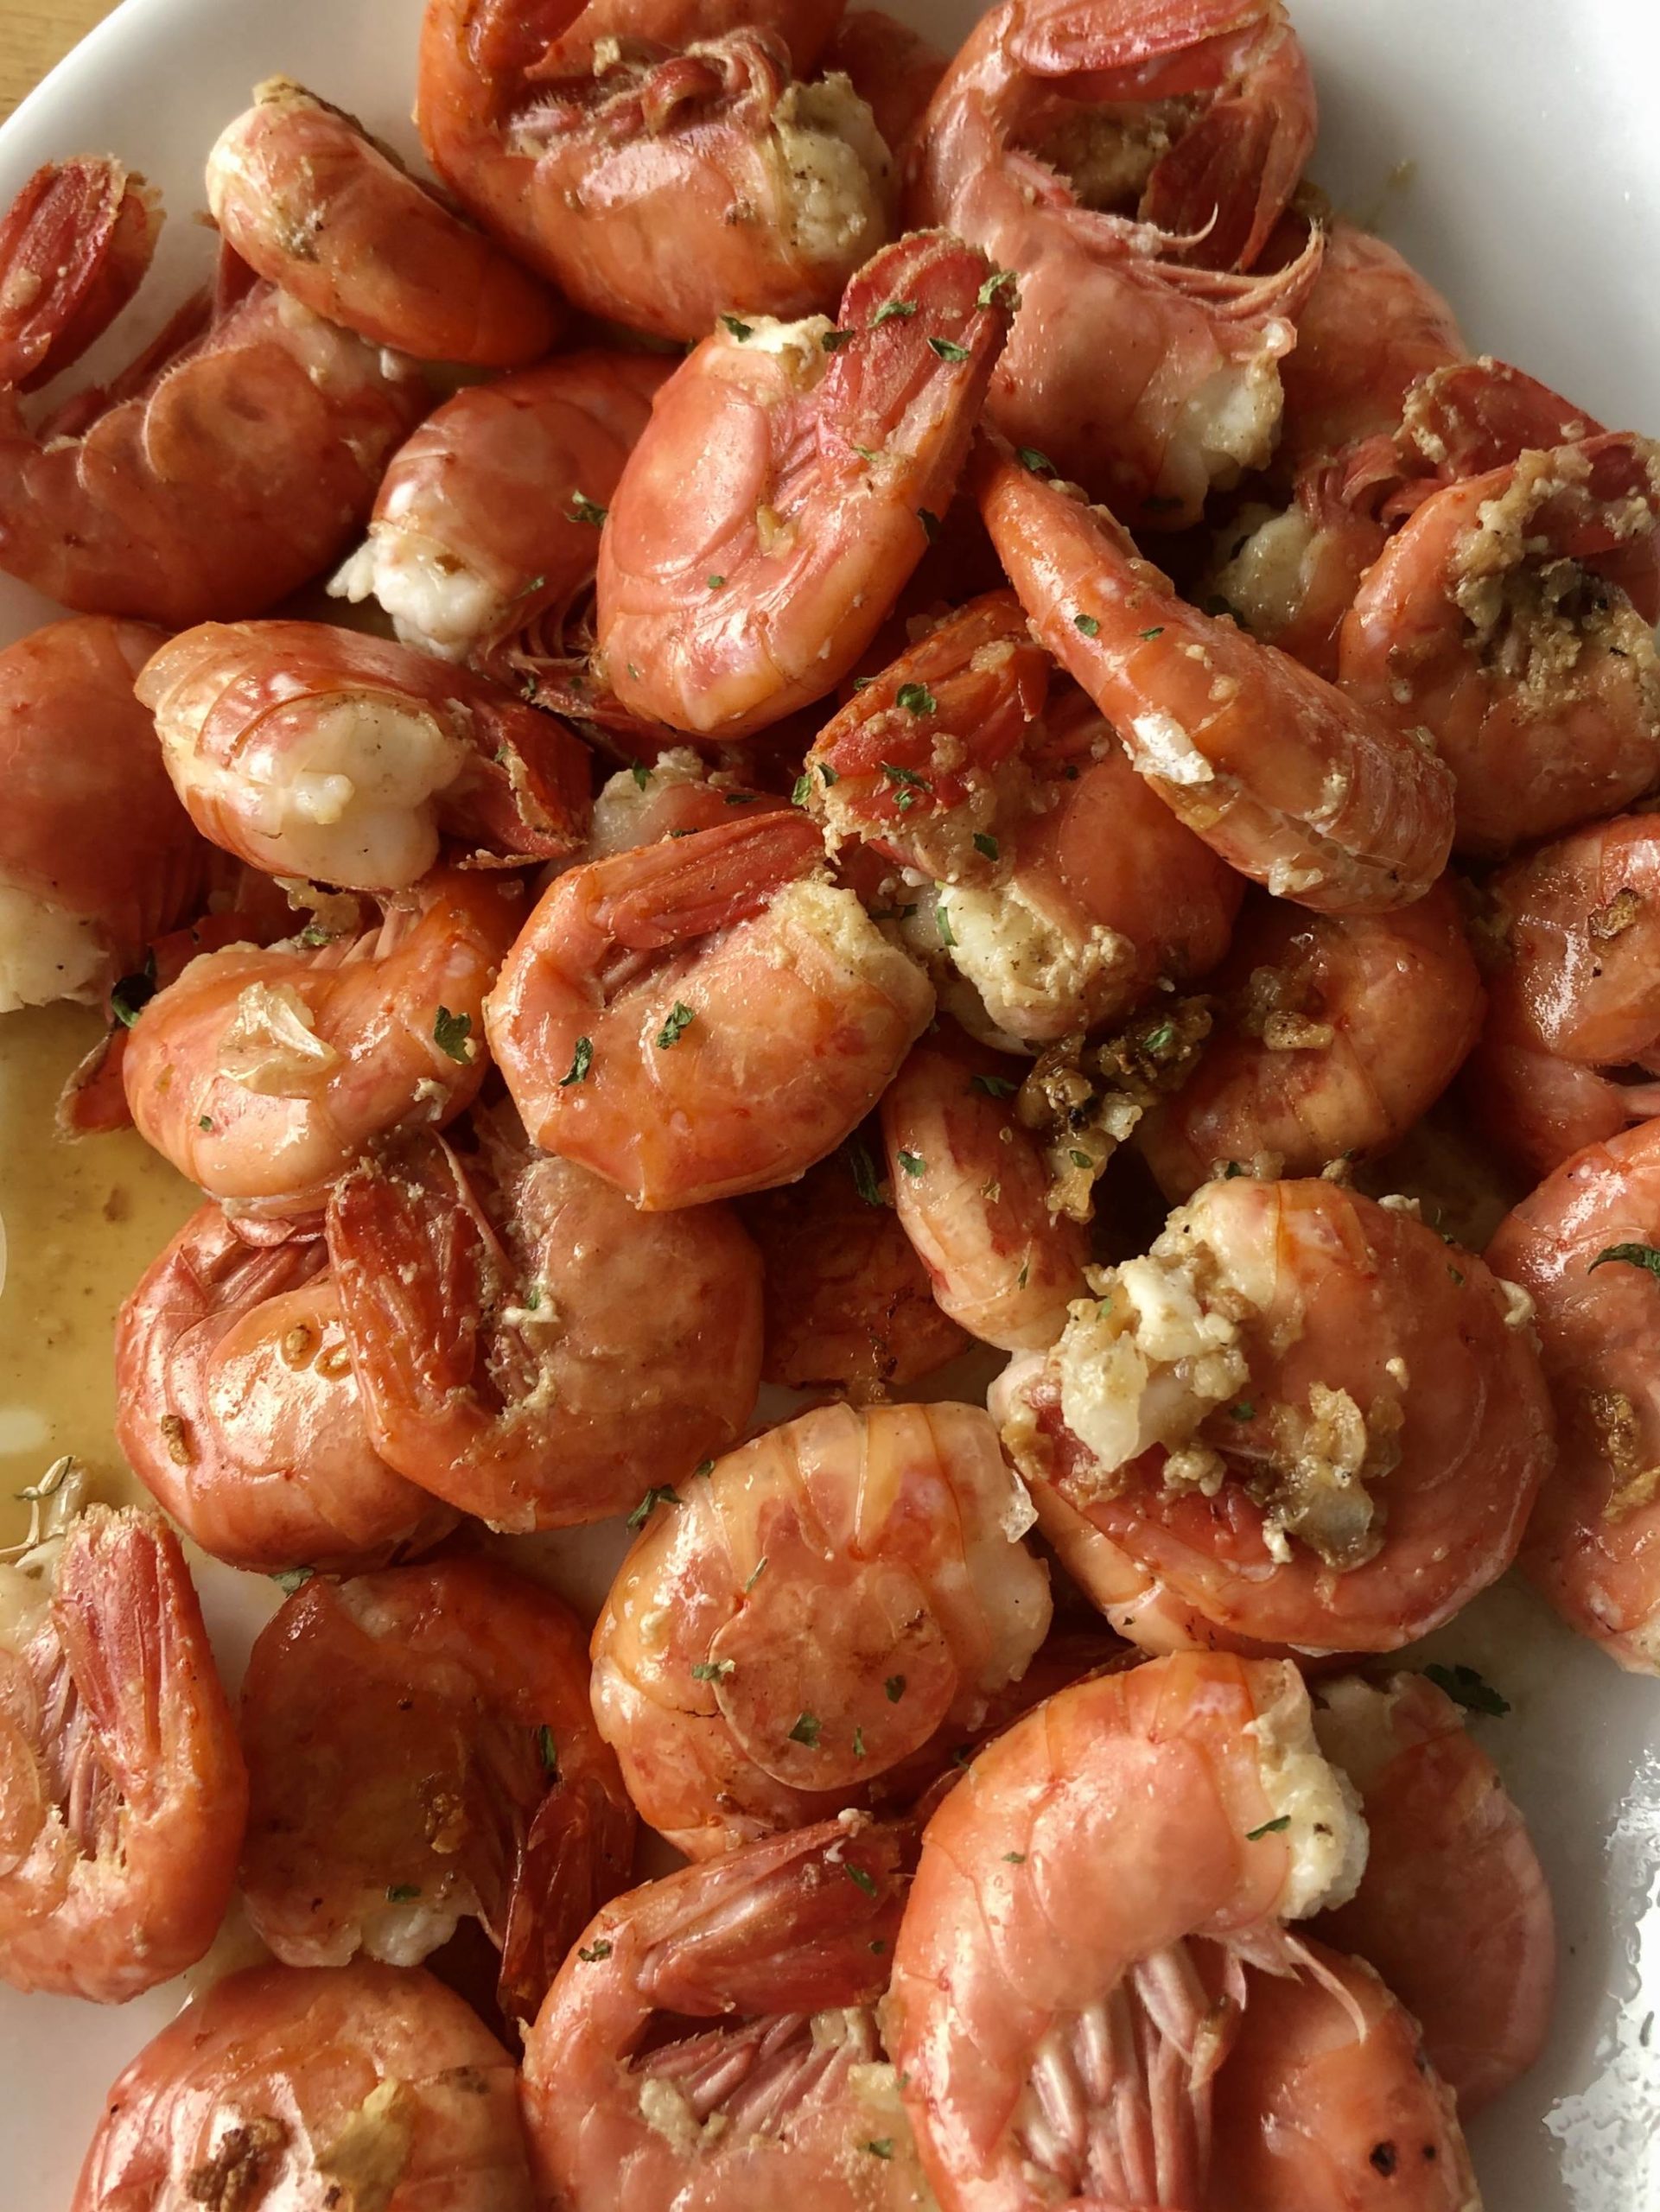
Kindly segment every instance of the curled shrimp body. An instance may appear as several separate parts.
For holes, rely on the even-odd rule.
[[[1444,880],[1416,904],[1382,915],[1312,915],[1257,894],[1242,918],[1229,959],[1208,986],[1222,1001],[1222,1014],[1195,1069],[1176,1092],[1148,1109],[1135,1137],[1167,1199],[1181,1201],[1228,1163],[1273,1159],[1280,1173],[1315,1174],[1333,1160],[1384,1152],[1405,1136],[1450,1083],[1479,1036],[1485,998],[1453,893]]]
[[[321,623],[278,621],[196,626],[161,647],[139,676],[138,696],[154,711],[166,766],[180,797],[202,834],[255,868],[350,888],[404,891],[426,874],[446,844],[455,857],[505,863],[570,856],[581,846],[588,823],[590,767],[587,748],[563,724],[474,676],[403,646]]]
[[[1453,778],[1416,740],[1274,650],[1186,605],[1156,569],[1137,557],[1116,525],[1005,454],[988,452],[977,479],[983,514],[1036,633],[1115,726],[1133,765],[1176,816],[1234,868],[1294,903],[1327,912],[1379,912],[1420,899],[1444,868],[1453,835]]]
[[[945,2212],[1038,2212],[1040,2207],[1208,2203],[1210,2107],[1248,1960],[1295,1972],[1304,1956],[1283,1925],[1351,1893],[1364,1858],[1364,1833],[1349,1791],[1314,1745],[1307,1693],[1290,1663],[1182,1654],[1065,1688],[993,1742],[932,1817],[897,1943],[889,2003],[890,2044],[924,2166]]]
[[[1264,1183],[1243,1176],[1204,1185],[1146,1255],[1098,1276],[1098,1301],[1076,1305],[1065,1332],[1048,1356],[1009,1376],[1003,1401],[1005,1441],[1032,1484],[1040,1518],[1050,1491],[1174,1595],[1226,1633],[1309,1650],[1391,1650],[1437,1626],[1510,1566],[1553,1452],[1552,1412],[1523,1299],[1399,1206],[1382,1206],[1326,1180]]]
[[[342,1966],[359,1951],[394,1965],[414,1966],[474,1916],[503,1957],[503,1994],[532,2014],[556,1967],[589,1917],[627,1879],[636,1823],[613,1756],[597,1735],[588,1708],[588,1667],[582,1624],[551,1592],[489,1560],[455,1558],[332,1582],[315,1579],[290,1596],[253,1645],[240,1718],[252,1793],[240,1878],[256,1931],[286,1965]]]
[[[1089,1238],[1083,1224],[1049,1210],[1049,1173],[1040,1146],[1015,1116],[1007,1059],[944,1029],[916,1044],[883,1098],[881,1111],[894,1204],[900,1223],[925,1264],[940,1307],[980,1340],[1010,1351],[1046,1348],[1062,1332],[1070,1301],[1084,1295]]]
[[[112,2086],[77,2186],[71,2212],[169,2212],[175,2206],[316,2208],[373,2202],[383,2212],[531,2212],[534,2202],[512,2059],[465,2001],[427,1974],[359,1961],[347,1967],[303,1972],[263,1965],[226,1977],[156,2035]]]
[[[465,1109],[482,1082],[487,1064],[481,1041],[482,998],[524,913],[519,884],[440,870],[361,935],[353,929],[312,947],[302,938],[264,950],[237,945],[194,959],[175,983],[149,1000],[129,1036],[122,1074],[133,1122],[145,1139],[206,1192],[240,1211],[302,1214],[319,1208],[328,1187],[373,1141],[403,1127],[441,1124]]]
[[[575,2212],[772,2212],[797,2200],[819,2212],[925,2212],[931,2202],[884,2051],[878,2013],[915,1844],[905,1831],[850,1816],[774,1837],[640,1887],[601,1912],[565,1964],[527,2039],[522,2094],[537,2175],[545,2200]]]
[[[321,1239],[300,1237],[256,1246],[244,1243],[219,1206],[208,1204],[187,1222],[124,1303],[116,1326],[117,1435],[126,1459],[157,1500],[207,1553],[252,1572],[377,1564],[403,1549],[417,1550],[448,1532],[453,1516],[380,1459],[370,1442]]]
[[[980,1408],[949,1404],[824,1408],[772,1430],[728,1455],[656,1508],[619,1573],[594,1634],[594,1710],[644,1819],[696,1859],[868,1800],[884,1774],[946,1731],[952,1745],[981,1720],[987,1700],[1021,1675],[1049,1628],[1047,1573],[1020,1542],[1031,1508],[1001,1454],[994,1426]]]
[[[849,282],[833,325],[817,317],[791,325],[732,315],[699,346],[658,393],[651,422],[626,466],[602,532],[597,581],[597,645],[611,688],[631,712],[702,736],[732,737],[754,731],[830,691],[873,639],[949,505],[1012,307],[984,257],[941,232],[913,233],[878,252]]]
[[[1321,1683],[1315,1695],[1315,1730],[1322,1749],[1358,1788],[1371,1839],[1365,1872],[1354,1897],[1319,1922],[1322,1939],[1367,1960],[1421,2024],[1426,2054],[1466,2118],[1504,2091],[1538,2059],[1550,2023],[1557,1946],[1550,1895],[1524,1821],[1489,1756],[1472,1738],[1454,1702],[1423,1675],[1404,1674],[1377,1686],[1354,1676]]]
[[[754,1408],[762,1349],[760,1257],[731,1213],[715,1205],[644,1216],[607,1183],[570,1161],[534,1154],[506,1114],[479,1122],[479,1152],[465,1161],[431,1135],[417,1137],[353,1168],[331,1193],[327,1230],[344,1324],[372,1438],[384,1458],[423,1487],[499,1527],[522,1530],[595,1521],[635,1506],[642,1492],[676,1481],[740,1436]]]
[[[1648,789],[1660,772],[1660,671],[1651,627],[1657,612],[1656,518],[1660,512],[1660,462],[1646,441],[1617,434],[1549,451],[1530,451],[1511,465],[1450,485],[1422,503],[1367,573],[1339,637],[1339,683],[1352,701],[1402,728],[1427,728],[1456,779],[1456,842],[1461,851],[1491,855],[1618,810]]]
[[[1524,1570],[1562,1617],[1630,1670],[1660,1674],[1660,1499],[1652,1470],[1660,1464],[1660,1366],[1655,1357],[1660,1287],[1646,1269],[1647,1251],[1660,1243],[1660,1126],[1647,1123],[1584,1149],[1558,1168],[1502,1223],[1490,1247],[1493,1262],[1532,1297],[1545,1367],[1556,1403],[1561,1440],[1556,1465],[1539,1498],[1522,1556]]]
[[[0,776],[7,798],[0,826],[0,1013],[63,997],[93,998],[140,963],[148,945],[186,917],[202,888],[208,856],[169,785],[150,718],[132,696],[133,678],[164,635],[145,625],[85,616],[46,626],[0,652]]]
[[[104,2003],[122,2003],[181,1971],[206,1953],[229,1902],[247,1802],[246,1771],[180,1541],[157,1515],[91,1505],[3,1575],[8,1612],[0,1668],[0,1977],[23,1991],[48,1991]]]
[[[870,922],[852,894],[823,880],[824,845],[816,828],[794,811],[746,818],[594,862],[558,877],[531,914],[490,996],[487,1017],[491,1045],[532,1142],[599,1173],[647,1210],[681,1206],[789,1182],[843,1141],[868,1113],[932,1012],[933,994],[921,971]]]
[[[328,322],[268,284],[251,285],[238,264],[214,302],[192,302],[146,353],[108,388],[67,402],[31,432],[11,386],[0,392],[0,568],[76,610],[137,617],[172,626],[259,613],[335,559],[371,507],[382,465],[425,408],[424,388],[408,365]],[[82,312],[91,296],[110,314],[120,302],[77,282],[86,258],[78,228],[85,211],[54,192],[35,207],[21,238],[10,232],[9,270],[53,272],[34,314],[41,329],[73,328],[72,356],[99,333]],[[71,164],[80,179],[137,196],[140,188],[112,163]],[[119,220],[92,250],[118,253]]]
[[[656,356],[591,350],[567,354],[538,367],[459,391],[436,410],[391,459],[381,481],[365,544],[349,557],[329,585],[331,594],[357,601],[373,597],[390,616],[401,642],[450,660],[477,658],[528,625],[558,624],[594,578],[602,518],[626,457],[647,421],[652,396],[674,365]]]
[[[461,220],[371,141],[353,118],[280,76],[256,86],[251,106],[224,130],[207,157],[208,207],[229,245],[258,273],[318,315],[375,344],[426,359],[500,368],[521,365],[548,352],[558,333],[558,315],[547,292],[499,247]]]

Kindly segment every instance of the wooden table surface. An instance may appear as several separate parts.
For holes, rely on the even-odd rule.
[[[0,0],[0,119],[10,113],[21,99],[82,36],[111,10],[116,0]]]

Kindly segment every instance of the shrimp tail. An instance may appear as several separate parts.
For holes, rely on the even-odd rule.
[[[655,951],[711,934],[759,913],[782,887],[810,872],[823,861],[823,840],[817,828],[802,815],[778,812],[722,825],[700,835],[690,859],[673,840],[627,856],[629,865],[620,891],[601,892],[591,919],[601,936],[632,951]]]
[[[516,700],[481,702],[474,708],[472,719],[478,753],[467,773],[443,796],[443,826],[448,835],[480,847],[467,864],[512,865],[521,860],[564,859],[580,848],[590,804],[591,756],[576,732],[550,713],[529,715]]]
[[[557,1973],[593,1916],[629,1883],[637,1822],[631,1809],[592,1774],[558,1777],[544,1797],[520,1845],[507,1905],[498,1993],[500,2007],[510,2018],[533,2019]]]
[[[1434,466],[1434,477],[1400,493],[1383,512],[1390,521],[1434,484],[1469,479],[1512,463],[1526,450],[1549,448],[1604,435],[1602,425],[1543,384],[1507,363],[1485,357],[1453,362],[1421,377],[1405,396],[1399,439],[1365,442],[1415,449]]]
[[[36,170],[0,222],[0,383],[14,391],[33,391],[67,368],[99,337],[135,294],[149,267],[163,218],[153,189],[111,158],[85,157]]]

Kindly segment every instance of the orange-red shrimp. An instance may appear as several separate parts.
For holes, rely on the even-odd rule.
[[[817,317],[792,324],[734,315],[696,349],[658,394],[652,420],[625,467],[601,535],[597,584],[597,646],[612,690],[632,712],[703,736],[732,737],[754,731],[830,691],[871,642],[949,505],[1013,305],[983,256],[944,234],[913,233],[876,254],[847,283],[834,325]]]
[[[762,1346],[760,1259],[733,1215],[718,1205],[645,1216],[603,1180],[567,1160],[531,1153],[508,1114],[479,1119],[480,1154],[466,1162],[430,1135],[359,1164],[331,1195],[327,1229],[342,1317],[372,1438],[385,1459],[424,1488],[501,1529],[558,1527],[601,1519],[635,1506],[642,1492],[675,1482],[741,1435],[754,1408]]]
[[[1046,1349],[1062,1332],[1070,1301],[1087,1294],[1084,1276],[1090,1243],[1084,1225],[1048,1208],[1049,1175],[1041,1149],[1014,1114],[1008,1061],[944,1027],[915,1045],[882,1099],[881,1113],[894,1205],[905,1232],[926,1266],[939,1306],[977,1338],[1006,1350]]]
[[[1660,1091],[1652,1081],[1622,1081],[1614,1071],[1631,1068],[1651,1073],[1660,1051],[1660,818],[1638,814],[1574,832],[1499,871],[1488,887],[1503,952],[1488,979],[1489,1012],[1463,1086],[1465,1103],[1486,1137],[1511,1161],[1536,1177],[1547,1174],[1574,1154],[1660,1110]]]
[[[252,105],[223,130],[207,156],[207,190],[210,211],[228,244],[255,271],[316,314],[370,341],[421,359],[499,368],[521,366],[550,350],[561,320],[548,292],[495,244],[464,223],[366,135],[357,120],[280,75],[255,86]]]
[[[1461,851],[1491,855],[1620,809],[1660,778],[1660,666],[1651,627],[1660,604],[1656,520],[1660,512],[1660,448],[1624,433],[1522,455],[1515,463],[1452,484],[1423,501],[1367,573],[1339,632],[1338,681],[1352,701],[1402,732],[1428,729],[1455,778],[1456,843]]]
[[[256,1571],[375,1565],[438,1540],[455,1517],[380,1459],[371,1444],[340,1319],[340,1302],[321,1238],[297,1237],[257,1246],[244,1242],[216,1204],[193,1214],[124,1301],[116,1324],[117,1436],[127,1461],[156,1497],[205,1550],[236,1567]]]
[[[527,2039],[522,2097],[535,2168],[545,2201],[579,2212],[768,2212],[794,2202],[820,2212],[926,2212],[930,2199],[883,2047],[880,2012],[914,1845],[906,1830],[850,1815],[767,1840],[643,1886],[601,1911],[567,1961]]]
[[[1009,455],[988,450],[977,478],[983,513],[1036,633],[1115,725],[1133,765],[1183,822],[1233,867],[1298,904],[1326,912],[1379,912],[1421,899],[1444,868],[1453,836],[1453,776],[1415,737],[1274,650],[1187,605],[1110,522]]]
[[[1383,1206],[1326,1180],[1264,1183],[1243,1175],[1203,1185],[1144,1256],[1105,1271],[1047,1357],[1010,1376],[1002,1401],[1004,1440],[1031,1484],[1040,1516],[1051,1491],[1173,1596],[1228,1634],[1311,1651],[1390,1651],[1440,1624],[1510,1566],[1553,1454],[1552,1411],[1522,1297],[1398,1206]]]
[[[69,367],[111,322],[137,291],[149,269],[162,219],[156,196],[143,180],[111,160],[86,159],[44,165],[34,173],[0,220],[0,265],[9,273],[3,302],[0,302],[0,383],[16,391],[33,391]]]
[[[1228,961],[1207,987],[1221,1001],[1221,1014],[1196,1067],[1177,1091],[1147,1109],[1135,1137],[1167,1199],[1179,1202],[1231,1161],[1246,1164],[1272,1159],[1275,1173],[1312,1175],[1338,1159],[1383,1153],[1404,1136],[1451,1083],[1479,1036],[1485,998],[1453,894],[1444,880],[1416,904],[1377,916],[1312,915],[1257,893],[1244,912]]]
[[[373,2204],[377,2212],[534,2212],[513,2062],[464,2000],[427,1974],[359,1961],[348,1967],[302,1971],[264,1965],[225,1978],[156,2036],[112,2086],[80,2177],[70,2212],[129,2212],[129,2208],[209,2205],[217,2212]]]
[[[648,419],[652,398],[675,364],[657,356],[595,350],[566,354],[539,367],[458,392],[437,409],[391,459],[382,479],[366,541],[331,580],[330,593],[353,601],[377,599],[404,643],[453,660],[485,656],[511,633],[537,624],[558,626],[593,578],[603,518],[625,461]]]
[[[824,880],[820,833],[798,813],[757,816],[593,862],[557,878],[534,911],[487,1001],[489,1040],[532,1142],[601,1174],[646,1209],[677,1207],[788,1182],[836,1148],[868,1113],[932,1012],[933,994],[920,969],[870,922],[853,894]]]
[[[824,74],[841,73],[849,79],[855,94],[870,108],[881,139],[897,159],[915,126],[919,124],[950,63],[948,55],[913,28],[879,9],[851,8],[841,17],[824,53],[821,67]]]
[[[247,1802],[246,1774],[196,1596],[177,1538],[157,1515],[89,1505],[14,1566],[0,1567],[7,1615],[0,1647],[0,1978],[25,1991],[44,1990],[105,2003],[121,2003],[182,1971],[207,1952],[230,1899]]]
[[[46,626],[0,652],[0,781],[6,796],[0,831],[0,1014],[60,998],[96,998],[141,961],[148,946],[188,913],[204,885],[208,855],[169,785],[151,719],[133,696],[133,678],[164,635],[145,625],[84,616]]]
[[[1314,1691],[1314,1728],[1323,1752],[1358,1788],[1370,1836],[1366,1869],[1354,1897],[1316,1923],[1324,1941],[1365,1958],[1418,2021],[1431,2065],[1455,2094],[1463,2119],[1497,2096],[1538,2059],[1549,2025],[1557,1963],[1552,1901],[1526,1825],[1488,1754],[1471,1737],[1453,1701],[1423,1675],[1402,1674],[1378,1686],[1353,1676],[1320,1683]]]
[[[425,409],[425,388],[409,365],[334,325],[232,264],[215,302],[202,298],[184,308],[154,345],[105,390],[85,391],[29,430],[11,385],[0,391],[0,568],[77,610],[137,617],[171,626],[258,613],[336,559],[368,512],[384,462]],[[53,369],[89,344],[138,280],[159,225],[151,218],[132,272],[127,207],[143,193],[114,162],[90,159],[66,165],[5,234],[10,281],[35,291],[31,321],[50,346]],[[114,290],[98,283],[98,264],[115,261],[124,271]]]
[[[318,622],[270,621],[196,626],[161,647],[139,676],[137,696],[153,712],[169,775],[197,828],[227,851],[267,872],[376,892],[406,890],[425,875],[447,845],[452,857],[488,864],[570,857],[584,841],[589,809],[590,755],[572,730],[474,675],[400,645]]]
[[[1555,1399],[1561,1440],[1556,1467],[1539,1497],[1521,1558],[1524,1570],[1562,1617],[1630,1670],[1660,1674],[1660,1286],[1650,1270],[1660,1238],[1660,1125],[1650,1122],[1588,1147],[1556,1170],[1502,1223],[1489,1248],[1492,1262],[1532,1297],[1546,1371]]]
[[[588,1663],[582,1624],[552,1592],[492,1561],[459,1557],[331,1582],[316,1578],[292,1594],[255,1642],[244,1690],[240,1723],[251,1787],[241,1881],[256,1931],[286,1965],[342,1966],[359,1951],[394,1965],[414,1966],[448,1938],[462,1918],[475,1916],[504,1958],[504,1984],[530,1968],[530,1986],[512,1989],[521,2012],[532,2015],[556,1967],[588,1919],[627,1879],[636,1823],[614,1758],[597,1734],[588,1706]]]
[[[756,1438],[655,1505],[614,1585],[594,1633],[594,1711],[644,1819],[695,1859],[862,1803],[882,1775],[941,1733],[978,1725],[986,1700],[1024,1672],[1052,1618],[1046,1572],[1020,1541],[1032,1509],[1002,1455],[994,1424],[980,1408],[946,1404],[821,1408]]]
[[[901,1391],[968,1347],[969,1337],[935,1302],[927,1273],[883,1189],[871,1146],[857,1134],[797,1182],[740,1201],[740,1214],[761,1253],[766,1290],[762,1380],[792,1389],[836,1390],[859,1403]]]
[[[298,1215],[320,1208],[328,1188],[373,1141],[403,1127],[442,1125],[469,1104],[484,1077],[483,997],[525,912],[521,885],[487,875],[439,871],[385,911],[378,925],[329,938],[322,926],[268,950],[234,946],[194,959],[175,982],[149,1000],[129,1033],[122,1074],[134,1125],[182,1173],[235,1211]]]
[[[1307,72],[1277,0],[1200,0],[1148,14],[1127,0],[1103,0],[1069,13],[1062,0],[1008,0],[981,18],[938,89],[917,140],[910,218],[947,226],[1018,275],[1021,311],[991,380],[988,412],[1004,435],[1105,498],[1135,527],[1181,529],[1197,520],[1207,491],[1268,461],[1281,410],[1277,365],[1296,342],[1293,320],[1320,266],[1320,238],[1285,269],[1258,276],[1226,273],[1235,260],[1247,266],[1275,224],[1313,139],[1315,115]],[[1146,101],[1221,91],[1223,96],[1171,147],[1173,111]],[[1258,96],[1223,91],[1239,67],[1263,69]],[[1115,208],[1145,188],[1144,221]],[[1194,246],[1224,266],[1205,270],[1183,257]],[[1188,230],[1186,238],[1154,226],[1169,220]]]
[[[1224,2076],[1245,1961],[1294,1972],[1307,1957],[1283,1924],[1349,1896],[1364,1863],[1364,1832],[1348,1787],[1317,1751],[1304,1685],[1289,1662],[1181,1654],[1065,1688],[993,1742],[931,1819],[897,1943],[888,2011],[890,2044],[923,2164],[944,2212],[1038,2212],[1042,2206],[1208,2205],[1210,2109],[1218,2066]]]

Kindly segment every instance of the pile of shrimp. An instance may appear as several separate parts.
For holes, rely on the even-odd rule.
[[[416,113],[431,182],[313,91],[271,79],[207,156],[218,276],[106,387],[34,406],[143,283],[163,211],[113,155],[42,168],[0,227],[0,563],[66,613],[0,654],[0,1010],[77,998],[108,1017],[60,1109],[66,1141],[131,1123],[201,1201],[124,1300],[113,1343],[122,1450],[157,1510],[96,1504],[67,1460],[33,1486],[31,1540],[0,1567],[0,1977],[116,2004],[202,1960],[234,1895],[249,1956],[137,2056],[106,2100],[74,2211],[642,2212],[1222,2212],[1477,2204],[1462,2123],[1534,2063],[1549,2033],[1556,1949],[1542,1866],[1491,1755],[1494,1689],[1412,1651],[1517,1563],[1560,1615],[1625,1667],[1660,1674],[1660,449],[1468,346],[1430,283],[1307,185],[1316,93],[1282,0],[994,0],[957,54],[840,0],[427,0]],[[234,1707],[223,1689],[181,1540],[281,1589]],[[1442,1233],[1460,1195],[1412,1165],[1460,1127],[1498,1163],[1485,1252]],[[614,1569],[595,1613],[555,1593],[577,1540]]]

